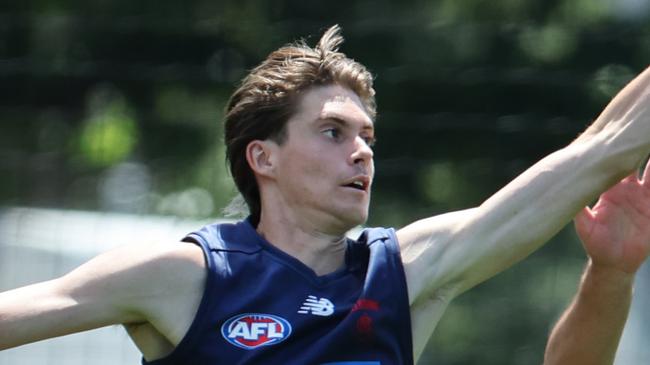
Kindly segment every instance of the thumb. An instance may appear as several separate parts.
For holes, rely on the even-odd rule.
[[[575,228],[577,232],[581,239],[590,235],[595,223],[595,217],[593,212],[590,207],[587,206],[575,215],[574,222]]]

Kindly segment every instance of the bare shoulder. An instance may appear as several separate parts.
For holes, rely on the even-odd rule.
[[[416,221],[400,229],[396,232],[405,265],[416,262],[424,254],[431,255],[433,250],[437,248],[441,248],[447,243],[451,241],[476,211],[476,208],[473,208],[434,216]]]
[[[126,301],[131,303],[134,310],[140,313],[140,320],[126,323],[130,335],[143,354],[149,358],[157,358],[167,353],[182,340],[193,322],[204,294],[207,272],[204,254],[199,245],[183,242],[172,242],[150,245],[139,245],[118,250],[113,253],[126,263],[132,273],[127,275],[129,288],[125,292],[130,293]]]
[[[118,248],[97,256],[60,278],[0,293],[0,345],[0,349],[16,346],[43,339],[115,324],[150,324],[161,337],[173,344],[178,342],[193,320],[204,290],[206,273],[202,250],[193,244],[185,243],[171,243],[150,245],[140,244]]]
[[[111,282],[117,285],[123,284],[127,285],[122,289],[138,288],[140,292],[145,293],[167,283],[171,283],[205,275],[205,261],[201,248],[193,244],[174,242],[168,243],[146,244],[138,244],[120,247],[99,255],[79,267],[66,276],[65,284],[75,287],[74,283],[80,281],[84,282],[97,280]]]
[[[106,264],[110,266],[108,275],[122,276],[118,281],[136,310],[145,312],[145,317],[156,316],[158,312],[166,310],[160,306],[173,305],[178,305],[175,299],[190,296],[196,296],[202,293],[205,279],[207,275],[204,255],[201,248],[194,244],[182,242],[170,242],[166,243],[144,244],[123,247],[107,253],[97,258],[100,268]]]
[[[476,212],[476,208],[473,208],[439,215],[416,221],[400,229],[396,233],[399,242],[406,278],[410,304],[414,306],[430,299],[430,295],[440,296],[443,288],[450,300],[455,294],[452,288],[454,280],[450,280],[450,274],[457,265],[454,255],[450,254],[457,241],[465,237],[462,233]]]
[[[204,255],[202,249],[194,244],[183,242],[168,242],[170,243],[140,244],[116,249],[97,258],[108,263],[113,263],[110,275],[117,276],[112,282],[115,288],[114,297],[125,312],[134,313],[133,320],[121,322],[126,325],[133,340],[144,354],[154,358],[177,345],[187,332],[195,317],[205,290],[207,273]],[[145,330],[133,331],[132,328],[140,328]],[[168,344],[161,349],[160,343]],[[152,346],[152,342],[159,345]]]
[[[153,282],[157,283],[155,289],[149,294],[156,298],[163,296],[170,302],[178,300],[185,301],[189,298],[195,298],[192,302],[198,302],[203,292],[207,276],[206,261],[202,249],[197,245],[184,242],[173,242],[157,245],[142,264],[145,272],[140,279],[142,279],[141,286],[148,286]]]
[[[166,274],[165,279],[170,279],[197,276],[201,276],[205,274],[205,258],[202,250],[198,245],[185,242],[165,242],[167,243],[145,244],[140,244],[115,250],[114,254],[128,266],[136,268],[141,267],[145,273],[154,274]]]
[[[150,322],[168,312],[167,306],[179,305],[178,298],[184,296],[191,298],[199,297],[202,292],[206,273],[202,251],[198,246],[187,243],[170,242],[153,244],[138,244],[120,247],[99,255],[56,281],[58,290],[64,296],[71,297],[110,314],[109,324],[122,324]]]
[[[458,264],[452,249],[461,240],[467,239],[466,235],[462,234],[476,212],[475,208],[435,216],[416,221],[396,232],[400,247],[407,285],[412,323],[413,343],[416,358],[420,356],[434,329],[451,300],[459,293],[452,276],[453,270]]]

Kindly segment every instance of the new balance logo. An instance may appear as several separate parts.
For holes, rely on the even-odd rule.
[[[315,296],[309,295],[298,311],[297,313],[302,314],[310,314],[320,316],[329,316],[334,313],[334,305],[331,301],[326,298],[321,298],[319,299]]]

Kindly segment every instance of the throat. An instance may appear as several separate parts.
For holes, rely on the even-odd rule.
[[[345,264],[345,248],[343,248],[339,254],[339,252],[331,254],[329,258],[325,258],[322,256],[318,256],[314,261],[312,265],[307,265],[319,276],[326,275],[335,272],[344,268]]]
[[[293,232],[293,234],[277,234],[271,234],[260,224],[257,228],[257,233],[273,246],[298,260],[315,272],[319,276],[326,275],[340,269],[344,266],[347,243],[345,236],[339,237],[334,237],[318,233],[306,233],[301,231]]]
[[[314,246],[310,247],[307,246],[296,249],[277,247],[300,261],[315,272],[316,275],[321,276],[326,275],[339,270],[345,265],[345,257],[347,246],[344,238],[342,241],[332,242],[327,246],[323,247]]]

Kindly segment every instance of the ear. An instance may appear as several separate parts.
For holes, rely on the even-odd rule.
[[[247,145],[246,152],[246,158],[250,167],[256,175],[268,177],[273,176],[275,166],[274,162],[275,143],[268,140],[260,141],[262,140],[254,140]]]

